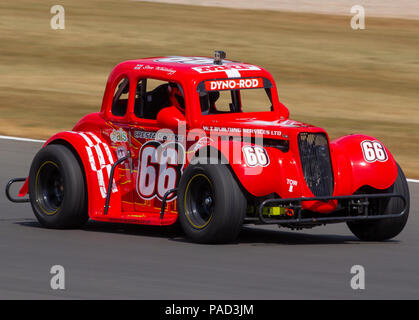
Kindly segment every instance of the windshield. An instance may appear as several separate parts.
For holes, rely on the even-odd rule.
[[[222,79],[203,81],[198,86],[202,115],[229,113],[258,112],[263,111],[272,111],[272,97],[271,93],[272,85],[270,81],[264,78],[242,78],[238,79]]]

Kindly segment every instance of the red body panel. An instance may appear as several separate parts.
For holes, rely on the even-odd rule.
[[[375,138],[363,135],[349,135],[337,139],[331,142],[330,146],[334,167],[336,186],[337,191],[341,194],[352,194],[357,190],[363,186],[369,186],[378,189],[387,189],[393,184],[397,177],[397,165],[394,158],[387,148],[383,145],[388,156],[387,160],[383,162],[379,161],[369,162],[365,160],[361,147],[361,143],[366,140],[377,141]]]
[[[88,193],[88,210],[91,219],[104,221],[159,225],[169,225],[177,220],[176,197],[168,199],[164,219],[160,220],[161,199],[168,183],[159,184],[155,180],[154,190],[150,185],[150,179],[159,179],[160,172],[171,172],[176,183],[194,155],[200,149],[210,147],[220,151],[228,162],[244,189],[255,197],[263,197],[272,194],[285,198],[314,197],[305,181],[300,160],[297,138],[300,132],[325,133],[323,129],[288,119],[289,111],[278,99],[275,83],[271,75],[263,68],[242,63],[228,63],[220,66],[211,64],[203,58],[162,57],[128,61],[117,65],[109,76],[100,112],[91,114],[80,120],[72,131],[59,133],[50,138],[45,145],[52,143],[64,143],[73,147],[83,165]],[[384,154],[377,139],[360,135],[349,135],[330,142],[330,153],[334,178],[334,196],[351,195],[363,186],[370,186],[376,189],[386,189],[393,184],[397,176],[396,161],[384,146],[386,157],[373,161],[373,148],[376,144],[379,157]],[[164,142],[154,133],[167,125],[172,128],[179,123],[176,112],[166,110],[154,120],[136,118],[134,111],[134,94],[137,81],[145,77],[176,82],[183,87],[186,108],[184,121],[186,126],[184,132],[173,132],[178,140],[171,142],[182,146],[174,155],[178,161],[184,155],[186,162],[176,168],[168,162],[163,168],[154,162],[150,152]],[[272,112],[239,113],[211,115],[202,115],[197,87],[203,80],[232,78],[258,78],[257,88],[267,78],[272,84]],[[264,139],[288,141],[290,149],[285,152],[269,145],[263,148],[268,161],[264,166],[252,166],[247,163],[244,155],[246,146],[252,146],[252,142],[224,141],[219,144],[212,139],[226,134],[246,136],[263,135]],[[115,86],[124,76],[130,79],[130,91],[127,114],[122,117],[114,116],[110,111]],[[103,215],[110,170],[113,163],[127,152],[131,153],[132,161],[125,161],[116,170],[108,215]],[[304,202],[304,208],[327,214],[336,208],[336,202]],[[194,131],[210,137],[206,140],[188,139]],[[18,195],[23,196],[27,193],[27,181]]]

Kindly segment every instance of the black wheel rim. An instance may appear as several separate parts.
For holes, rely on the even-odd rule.
[[[63,177],[59,168],[57,164],[51,161],[45,161],[40,167],[37,172],[36,176],[35,187],[36,201],[40,208],[44,213],[48,215],[55,215],[61,206],[64,196],[64,188]]]
[[[213,215],[215,201],[214,200],[214,194],[212,184],[208,177],[203,174],[197,174],[190,179],[187,186],[185,193],[185,207],[186,215],[191,225],[197,229],[201,229],[207,226],[211,220]]]

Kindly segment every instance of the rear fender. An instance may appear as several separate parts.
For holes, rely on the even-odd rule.
[[[383,143],[372,137],[364,135],[349,135],[333,140],[330,144],[331,153],[335,175],[335,194],[349,195],[355,192],[360,188],[364,186],[369,186],[373,188],[383,190],[388,188],[393,185],[397,177],[397,165],[393,156]]]
[[[51,137],[44,145],[44,147],[50,144],[62,144],[71,147],[78,157],[83,167],[88,195],[88,211],[91,218],[95,216],[103,214],[111,168],[116,158],[108,144],[96,134],[92,132],[83,132],[68,131],[58,133]],[[118,187],[118,183],[114,181],[108,216],[118,216],[121,214],[121,196]]]

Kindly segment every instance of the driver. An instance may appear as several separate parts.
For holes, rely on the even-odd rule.
[[[184,114],[185,114],[185,108],[184,95],[182,87],[176,83],[170,82],[168,88],[169,99],[172,105],[176,107],[178,109]]]

